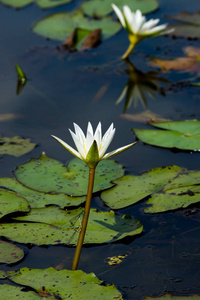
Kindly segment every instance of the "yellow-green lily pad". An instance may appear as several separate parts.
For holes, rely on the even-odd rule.
[[[33,150],[36,146],[36,144],[31,142],[30,139],[26,139],[18,137],[19,136],[9,137],[1,137],[0,135],[0,156],[7,154],[8,155],[12,155],[18,157],[23,155]]]
[[[39,208],[44,207],[48,205],[56,205],[62,208],[69,206],[77,206],[84,202],[86,198],[85,196],[81,197],[72,197],[68,195],[62,193],[56,194],[45,193],[36,191],[29,188],[23,185],[14,178],[10,178],[8,177],[6,178],[0,178],[0,187],[3,188],[7,189],[26,199],[29,204],[31,208]],[[8,195],[10,194],[5,194]]]
[[[89,169],[85,163],[81,160],[77,158],[72,159],[69,163],[67,167],[58,161],[48,157],[44,153],[37,159],[33,158],[28,162],[22,165],[18,166],[15,172],[16,177],[19,182],[28,187],[34,190],[46,193],[62,193],[67,194],[71,196],[82,196],[87,194],[87,190],[89,173]],[[102,160],[98,165],[96,169],[95,176],[94,187],[93,191],[95,192],[110,188],[114,184],[110,182],[124,175],[124,170],[122,166],[111,160]]]
[[[4,224],[0,225],[0,235],[21,243],[33,243],[38,245],[55,244],[66,244],[74,246],[77,242],[79,233],[81,229],[82,218],[84,210],[80,208],[72,210],[62,210],[57,207],[49,207],[41,209],[32,209],[30,213],[25,216],[16,218],[14,219],[24,223],[8,224]],[[120,240],[128,236],[132,236],[140,234],[143,229],[143,225],[136,219],[131,218],[131,216],[127,215],[122,216],[114,213],[113,211],[107,212],[98,211],[95,209],[90,209],[90,215],[85,238],[84,240],[84,244],[93,244],[113,242]]]
[[[142,174],[143,175],[136,176],[130,175],[126,175],[112,182],[116,184],[112,189],[110,189],[101,193],[101,197],[106,204],[113,209],[119,209],[134,204],[148,196],[161,190],[167,184],[169,180],[171,180],[176,177],[180,173],[186,169],[176,166],[167,166],[169,167],[154,168],[149,171]]]
[[[1,218],[11,213],[22,212],[28,212],[30,209],[28,202],[24,198],[19,196],[14,193],[1,188],[0,189],[0,218]]]
[[[172,121],[160,123],[149,123],[153,126],[159,128],[159,130],[139,129],[133,129],[136,135],[139,139],[145,143],[150,144],[156,146],[168,148],[177,148],[183,150],[187,150],[200,151],[200,121],[196,120],[187,120],[185,121]]]
[[[129,6],[132,11],[136,11],[137,9],[141,10],[143,14],[148,13],[155,11],[158,7],[158,2],[155,0],[114,0],[116,1],[110,0],[89,0],[84,2],[81,6],[81,8],[85,14],[91,16],[100,17],[105,16],[109,14],[113,11],[111,4],[114,3],[121,9],[122,9],[124,5],[125,5]]]
[[[26,291],[25,292],[24,287],[15,286],[7,284],[1,284],[0,287],[0,299],[3,300],[13,299],[28,300],[42,300],[47,299],[51,300],[56,298],[55,297],[45,298],[41,296],[37,293],[33,291]]]
[[[42,19],[35,24],[32,29],[34,32],[47,38],[58,40],[64,42],[76,28],[80,28],[91,32],[96,29],[102,29],[102,39],[106,39],[117,33],[121,28],[120,24],[112,19],[113,18],[108,17],[101,19],[96,20],[90,19],[84,16],[84,14],[79,10],[72,12],[66,12],[56,13],[48,16]]]
[[[146,297],[142,299],[145,300],[200,300],[200,295],[195,294],[191,295],[179,295],[181,296],[177,295],[166,294],[164,295],[163,295],[159,297]]]
[[[21,260],[24,256],[24,251],[19,247],[15,245],[5,241],[1,241],[0,239],[0,263],[11,264],[15,263]]]
[[[38,293],[44,295],[54,296],[59,299],[72,299],[70,300],[85,299],[106,300],[123,299],[121,294],[116,288],[113,284],[106,285],[100,280],[96,277],[94,273],[87,274],[80,270],[73,271],[69,270],[62,270],[58,271],[53,268],[43,269],[38,269],[23,268],[18,271],[9,278],[15,283],[27,286],[33,289]]]

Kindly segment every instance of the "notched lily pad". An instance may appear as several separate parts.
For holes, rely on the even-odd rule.
[[[114,242],[122,239],[128,236],[133,236],[141,233],[143,229],[142,224],[136,219],[132,219],[129,215],[125,215],[121,216],[114,213],[113,211],[107,212],[96,211],[96,209],[90,209],[90,215],[85,238],[84,240],[84,244],[92,244]],[[84,209],[80,208],[72,210],[62,210],[56,207],[48,207],[43,209],[32,209],[30,213],[23,217],[19,217],[14,219],[23,222],[36,222],[32,224],[33,229],[36,224],[41,226],[47,224],[60,229],[61,231],[65,230],[69,237],[67,241],[63,241],[63,243],[71,245],[76,245],[81,227],[82,220]],[[15,240],[15,236],[9,234],[9,236],[5,235],[9,238]],[[19,224],[19,231],[21,228],[21,223],[16,223],[15,226],[17,228]],[[48,244],[44,236],[43,244]],[[4,235],[3,227],[1,232]],[[31,242],[31,235],[30,238],[30,242]],[[6,234],[8,232],[6,229]],[[24,243],[22,239],[21,242]],[[37,239],[40,240],[40,237]],[[60,239],[62,238],[60,235]],[[50,236],[50,230],[49,233]]]
[[[48,295],[57,297],[55,298],[66,299],[70,297],[70,299],[90,299],[101,300],[123,299],[121,294],[116,288],[113,284],[106,285],[102,284],[103,282],[96,277],[94,273],[87,274],[80,270],[73,271],[69,270],[62,270],[58,271],[53,268],[43,269],[35,269],[23,268],[10,277],[13,282],[30,287],[42,295],[48,294]]]
[[[200,151],[200,121],[194,120],[187,120],[185,121],[175,121],[159,123],[150,123],[151,125],[160,129],[166,129],[164,130],[160,130],[138,129],[133,128],[133,130],[138,138],[145,143],[150,144],[156,146],[168,148],[177,148],[183,150],[187,150]]]
[[[158,2],[155,0],[115,0],[113,3],[113,0],[89,0],[84,2],[81,6],[81,8],[85,14],[91,16],[100,17],[105,16],[109,14],[113,11],[111,4],[115,3],[121,10],[124,5],[128,5],[132,11],[136,11],[137,9],[141,10],[143,14],[148,13],[155,11],[158,7]]]
[[[0,218],[1,218],[11,213],[20,212],[28,212],[30,209],[28,202],[23,198],[19,196],[12,192],[0,188]]]
[[[9,137],[1,137],[0,135],[0,156],[7,154],[8,155],[12,155],[18,157],[23,155],[33,150],[36,146],[36,144],[31,142],[30,143],[30,139],[26,139],[18,137],[19,136]]]
[[[15,245],[4,241],[0,241],[0,263],[10,264],[15,263],[21,260],[24,256],[24,251],[19,247]]]
[[[32,30],[36,33],[43,36],[47,38],[58,40],[64,42],[71,35],[73,31],[77,28],[82,29],[82,35],[84,30],[88,34],[97,29],[100,29],[102,33],[102,40],[106,39],[117,33],[121,28],[120,24],[114,21],[109,17],[104,18],[100,20],[96,20],[90,19],[84,16],[82,12],[78,10],[72,12],[64,12],[53,14],[42,19],[35,24]],[[79,37],[77,45],[80,43],[81,39]],[[87,37],[84,33],[83,38]]]
[[[101,193],[101,197],[106,204],[113,209],[119,209],[134,204],[148,196],[152,194],[161,190],[167,184],[169,180],[171,180],[176,177],[179,173],[184,171],[184,169],[180,167],[176,166],[167,166],[169,167],[157,168],[151,169],[150,171],[146,172],[139,176],[127,175],[114,181],[114,183],[117,185],[110,189]]]
[[[65,194],[59,193],[61,194],[52,194],[40,192],[31,189],[26,187],[19,182],[14,178],[10,178],[9,177],[5,178],[0,178],[0,188],[4,188],[16,193],[17,193],[17,195],[22,197],[26,199],[28,202],[31,208],[39,208],[44,207],[50,205],[56,205],[62,208],[64,208],[68,206],[77,206],[84,202],[86,198],[85,196],[81,197],[71,197]]]
[[[24,287],[20,287],[6,284],[1,284],[0,287],[0,296],[1,300],[15,299],[26,300],[36,300],[47,299],[47,298],[40,297],[40,295],[33,291],[24,291]],[[55,299],[54,297],[49,298],[48,296],[48,299]]]
[[[81,196],[87,194],[88,179],[89,169],[85,163],[79,159],[75,158],[70,161],[67,167],[58,161],[55,160],[48,157],[44,153],[37,159],[31,159],[29,162],[19,166],[15,171],[16,179],[24,185],[34,190],[47,193],[62,193],[67,194],[71,196]],[[102,160],[98,165],[96,169],[94,187],[93,191],[96,192],[109,188],[114,185],[111,181],[124,175],[124,170],[122,165],[117,164],[113,161],[109,160]]]

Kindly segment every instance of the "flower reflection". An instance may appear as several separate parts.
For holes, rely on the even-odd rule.
[[[149,97],[155,99],[155,94],[159,89],[159,85],[156,83],[159,81],[168,81],[163,78],[159,77],[158,77],[156,72],[150,72],[144,73],[141,71],[135,68],[133,64],[128,60],[125,61],[128,67],[128,70],[126,71],[129,76],[129,79],[122,91],[116,102],[117,105],[123,101],[124,99],[125,101],[123,113],[127,111],[133,102],[134,108],[138,107],[138,102],[141,102],[142,105],[145,110],[147,107],[147,98]]]

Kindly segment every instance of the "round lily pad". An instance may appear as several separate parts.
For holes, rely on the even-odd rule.
[[[44,207],[48,205],[56,205],[62,208],[66,207],[67,206],[77,206],[84,202],[86,198],[85,196],[81,197],[71,197],[67,195],[62,193],[58,194],[52,194],[40,192],[31,189],[26,187],[19,182],[14,178],[10,178],[9,177],[5,178],[0,178],[0,187],[8,189],[14,192],[19,196],[25,198],[28,202],[31,208],[39,208]]]
[[[31,159],[29,162],[19,166],[15,171],[16,179],[24,185],[34,190],[46,193],[62,193],[67,194],[71,196],[81,196],[87,194],[87,190],[89,173],[89,169],[85,163],[79,159],[75,158],[70,161],[67,167],[58,161],[47,157],[44,153],[37,159]],[[109,188],[114,185],[111,181],[124,175],[124,170],[122,166],[110,160],[102,160],[98,165],[96,169],[94,187],[93,191],[96,192]]]
[[[33,291],[24,291],[24,287],[20,287],[6,284],[1,284],[0,287],[0,299],[3,300],[13,299],[28,300],[37,300],[48,299],[46,298],[40,297],[40,295]],[[47,298],[51,300],[56,298],[53,297]]]
[[[0,263],[4,263],[9,264],[15,263],[21,260],[24,256],[24,251],[19,247],[15,245],[4,241],[0,241]]]
[[[91,32],[96,29],[102,29],[102,39],[106,39],[117,33],[121,28],[120,23],[113,21],[111,17],[104,18],[100,20],[93,20],[88,18],[84,16],[82,12],[77,10],[73,12],[63,12],[50,15],[37,22],[34,26],[33,29],[34,32],[47,38],[53,39],[61,41],[65,41],[73,31],[75,28],[80,28],[91,31]]]
[[[88,300],[92,299],[99,300],[106,300],[123,299],[121,294],[116,288],[113,284],[106,285],[100,280],[96,277],[94,273],[87,274],[80,270],[75,271],[67,270],[62,270],[58,271],[53,268],[44,269],[38,269],[22,268],[11,277],[10,278],[13,282],[30,287],[36,291],[40,294],[44,295],[54,296],[59,299],[66,299],[70,298],[72,300],[83,299]]]
[[[31,243],[39,245],[56,244],[61,244],[76,245],[81,227],[84,209],[80,208],[72,210],[62,210],[57,207],[48,207],[41,209],[32,209],[30,213],[27,216],[14,218],[24,223],[6,224],[0,225],[0,235],[21,243]],[[84,244],[108,243],[120,240],[128,236],[133,236],[141,233],[143,229],[142,224],[136,219],[131,218],[129,215],[116,215],[113,211],[107,212],[96,211],[95,209],[90,209],[90,215],[85,238],[84,240]]]
[[[84,2],[81,6],[81,8],[85,14],[91,16],[100,17],[105,16],[109,14],[113,11],[111,4],[114,3],[121,9],[122,9],[124,5],[125,5],[129,6],[132,11],[136,11],[137,9],[141,10],[143,14],[148,13],[155,11],[158,7],[158,2],[155,0],[115,0],[113,3],[113,0],[89,0]]]
[[[35,148],[36,144],[31,142],[30,143],[30,139],[24,139],[17,136],[11,137],[1,137],[0,135],[0,156],[3,155],[7,154],[8,155],[12,155],[18,157],[27,153],[31,151]]]
[[[51,0],[36,0],[35,3],[40,7],[44,9],[50,8],[58,6],[63,5],[72,1],[73,0],[55,0],[57,1]],[[29,5],[35,1],[31,0],[0,0],[1,3],[5,5],[10,6],[14,8],[21,8],[26,6]]]
[[[23,198],[11,192],[0,188],[0,218],[8,214],[16,212],[28,212],[30,209],[28,202]]]

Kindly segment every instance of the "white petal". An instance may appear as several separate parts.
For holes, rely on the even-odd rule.
[[[128,145],[121,147],[111,152],[104,155],[101,159],[106,159],[111,157],[115,155],[120,153],[121,152],[122,152],[127,149],[131,147],[135,144],[137,143],[135,142],[133,143],[132,143]]]
[[[99,157],[101,158],[104,154],[108,148],[114,136],[115,132],[115,128],[110,131],[109,132],[106,136],[104,140],[102,140],[102,144],[101,148],[99,152]]]
[[[92,145],[94,141],[93,134],[92,136],[91,132],[88,131],[87,134],[87,138],[85,144],[85,146],[86,156],[87,154],[90,149],[90,148]]]
[[[124,15],[126,20],[130,27],[131,27],[132,22],[133,18],[133,15],[129,7],[125,5],[123,8]]]
[[[146,20],[145,16],[143,16],[140,10],[137,10],[135,14],[133,19],[132,24],[134,31],[134,33],[139,33],[141,27],[142,27]]]
[[[120,9],[114,4],[112,4],[112,8],[113,8],[123,27],[126,27],[126,23],[125,22],[124,17]]]
[[[77,136],[80,140],[83,145],[85,142],[85,136],[81,128],[75,123],[74,122],[74,126],[75,132]]]
[[[51,136],[54,138],[62,145],[71,153],[77,157],[81,159],[81,155],[74,149],[69,145],[59,138],[53,135]]]
[[[103,144],[105,140],[112,130],[113,130],[114,125],[113,122],[105,133],[102,139],[102,144]]]
[[[81,156],[81,157],[85,159],[86,157],[86,153],[84,147],[84,145],[80,139],[79,136],[78,136],[73,132],[69,129],[71,135],[73,139],[77,149]]]
[[[148,30],[147,34],[144,34],[148,36],[149,34],[149,36],[154,35],[160,34],[160,33],[164,34],[164,31],[163,33],[161,32],[165,30],[167,25],[165,24],[163,25],[157,26],[153,28]]]
[[[94,136],[94,140],[96,140],[98,149],[99,149],[101,142],[102,136],[101,123],[100,121],[96,129]]]
[[[89,132],[93,137],[93,128],[90,122],[88,122],[87,132],[86,137],[87,140],[87,136]]]
[[[147,31],[152,28],[156,25],[157,25],[157,23],[161,20],[157,19],[152,19],[144,23],[140,31],[141,32]]]

